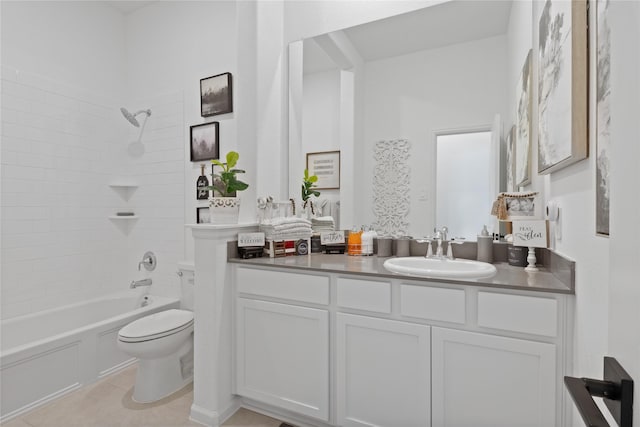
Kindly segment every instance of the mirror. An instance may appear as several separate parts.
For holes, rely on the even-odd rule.
[[[307,153],[340,150],[340,189],[322,191],[322,198],[334,203],[339,201],[339,226],[343,229],[376,223],[376,230],[419,237],[432,234],[434,227],[449,226],[446,219],[437,218],[438,179],[474,184],[480,172],[490,175],[488,194],[496,195],[505,188],[503,128],[511,127],[515,113],[517,74],[531,45],[531,2],[478,1],[449,1],[408,13],[291,43],[289,51],[290,105],[289,122],[289,189],[291,195],[298,195]],[[439,163],[436,142],[439,136],[483,131],[492,132],[489,153],[473,167],[467,167],[462,157],[446,166]],[[489,215],[469,214],[462,205],[456,211],[463,220],[454,220],[457,229],[450,227],[450,236],[462,236],[473,240],[484,224],[491,230],[497,227],[495,219]],[[448,206],[448,212],[456,212],[455,203]],[[444,195],[450,202],[460,196]]]

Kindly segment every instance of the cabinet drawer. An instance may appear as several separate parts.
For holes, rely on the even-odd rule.
[[[553,337],[557,335],[557,315],[558,309],[556,300],[551,298],[543,298],[527,296],[502,294],[486,292],[478,292],[478,326]]]
[[[466,319],[465,300],[465,292],[461,289],[453,289],[434,287],[427,287],[415,285],[402,284],[400,288],[400,311],[402,315],[431,320],[443,321],[455,323],[464,324]]]
[[[337,278],[337,302],[339,307],[365,310],[374,312],[387,313],[391,313],[391,286],[389,282],[381,282],[361,280],[345,278]]]
[[[311,275],[267,270],[243,268],[238,268],[236,281],[237,285],[237,292],[242,293],[284,299],[302,302],[328,305],[329,301],[329,278],[325,276]]]

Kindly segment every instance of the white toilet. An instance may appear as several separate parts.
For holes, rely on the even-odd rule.
[[[136,320],[125,326],[118,332],[118,347],[125,353],[139,359],[133,395],[133,400],[140,403],[150,403],[163,398],[179,390],[192,381],[193,377],[193,334],[194,324],[192,292],[193,282],[193,271],[188,264],[180,264],[180,270],[182,293],[181,309],[171,309],[155,313]]]

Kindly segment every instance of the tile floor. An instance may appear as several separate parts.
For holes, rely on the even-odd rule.
[[[159,427],[201,426],[188,418],[193,397],[192,385],[175,394],[152,404],[139,404],[132,401],[131,397],[135,380],[135,364],[120,372],[105,378],[96,383],[80,389],[10,421],[3,423],[2,427]],[[279,427],[281,421],[242,408],[222,425],[228,427]]]

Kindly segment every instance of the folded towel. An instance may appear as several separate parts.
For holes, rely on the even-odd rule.
[[[310,221],[304,218],[292,217],[279,217],[275,218],[264,220],[264,225],[268,225],[277,226],[293,224],[306,224],[311,225]]]

